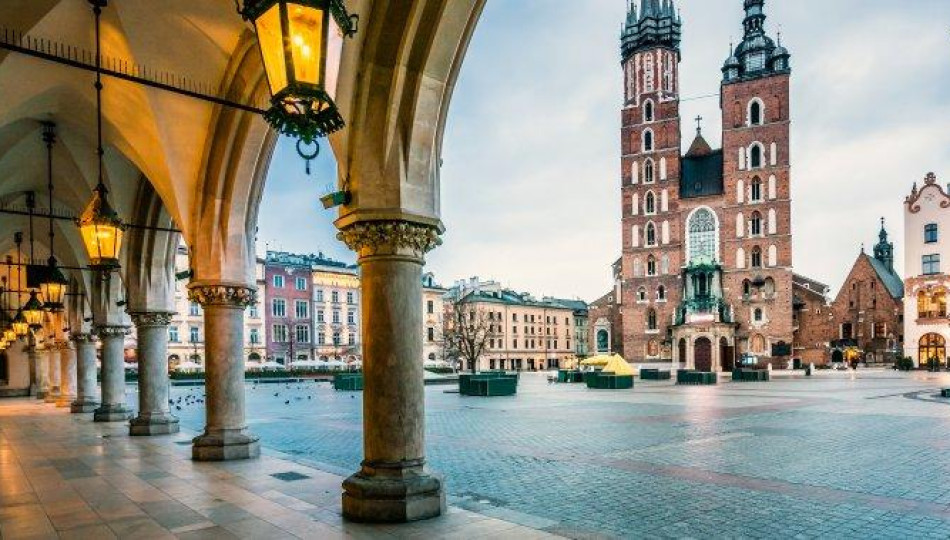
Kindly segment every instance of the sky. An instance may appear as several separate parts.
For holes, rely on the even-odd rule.
[[[518,291],[593,301],[608,291],[612,282],[610,266],[620,255],[620,114],[623,89],[618,36],[628,0],[489,0],[468,52],[452,102],[445,135],[441,176],[444,245],[429,254],[427,267],[444,285],[472,276],[496,280]],[[835,295],[864,243],[871,250],[884,217],[895,242],[898,272],[903,270],[903,202],[913,185],[932,170],[944,184],[950,181],[950,2],[944,0],[767,0],[767,31],[774,37],[779,30],[792,56],[792,174],[794,271],[830,285]],[[259,226],[259,248],[324,254],[352,263],[355,257],[335,237],[334,212],[323,210],[318,199],[335,181],[335,164],[327,143],[308,178],[290,140],[280,142],[267,180]],[[720,70],[731,41],[742,38],[742,0],[678,0],[684,24],[680,67],[684,147],[692,141],[697,114],[704,117],[704,135],[715,148],[721,141]]]

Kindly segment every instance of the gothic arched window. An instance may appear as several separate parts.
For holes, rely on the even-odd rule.
[[[750,185],[750,202],[762,202],[762,182],[760,178],[756,176],[753,179]]]
[[[748,119],[749,125],[755,126],[763,124],[763,111],[764,113],[762,102],[757,98],[751,101],[749,105]]]
[[[657,292],[657,299],[661,301],[665,301],[666,299],[666,291],[665,287],[661,285],[658,289]]]
[[[655,118],[654,104],[652,100],[647,100],[644,105],[643,114],[643,118],[644,122],[653,122]]]
[[[648,257],[647,264],[647,276],[657,276],[657,265],[656,258],[652,255]]]
[[[645,302],[646,300],[646,290],[644,287],[640,287],[637,292],[637,301],[640,302]]]
[[[749,154],[749,165],[751,169],[763,168],[764,164],[764,155],[763,147],[758,143],[756,143],[751,146]]]
[[[644,213],[648,215],[656,214],[656,198],[653,192],[649,191],[646,195],[645,199],[644,208]]]
[[[643,174],[645,184],[650,184],[654,183],[654,164],[653,160],[647,160],[644,165],[644,169]]]
[[[717,260],[717,225],[715,216],[712,211],[706,208],[700,208],[691,216],[688,225],[688,234],[689,258],[691,262],[695,260],[704,259],[707,261],[713,261]]]
[[[657,242],[657,238],[656,227],[653,223],[648,223],[646,227],[646,246],[656,246]]]
[[[751,254],[751,268],[762,268],[762,252],[760,247],[757,246],[752,249]]]
[[[752,213],[750,224],[750,236],[762,236],[762,216],[760,212],[756,211]]]
[[[760,308],[756,308],[754,311],[754,321],[757,322],[762,322],[763,320],[763,310]]]
[[[653,131],[648,129],[643,132],[643,152],[652,152],[654,149],[654,136]]]
[[[657,314],[655,310],[651,308],[648,312],[647,317],[648,330],[658,330],[657,318]]]

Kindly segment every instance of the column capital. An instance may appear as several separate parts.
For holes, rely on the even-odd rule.
[[[394,220],[382,220],[378,221],[361,221],[345,226],[336,237],[343,242],[361,258],[383,256],[399,256],[422,260],[425,254],[441,244],[440,231],[438,226],[410,221]]]
[[[95,340],[95,336],[91,333],[74,333],[70,335],[70,340],[76,343],[90,343]]]
[[[98,326],[94,329],[94,333],[98,338],[103,339],[119,337],[124,337],[129,334],[129,328],[124,326]]]
[[[174,313],[166,312],[141,312],[137,313],[129,313],[136,328],[149,327],[166,327],[170,325]]]
[[[192,283],[188,289],[188,298],[202,306],[217,306],[243,309],[257,303],[257,289],[239,284],[232,284]]]

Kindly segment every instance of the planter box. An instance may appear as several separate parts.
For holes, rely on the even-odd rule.
[[[363,375],[358,373],[356,374],[338,374],[334,376],[333,385],[334,389],[340,391],[362,391],[364,383]]]
[[[640,369],[640,376],[641,380],[652,380],[656,381],[667,380],[671,380],[672,376],[671,372],[667,370],[651,369]]]
[[[768,382],[770,379],[770,374],[768,370],[759,370],[735,369],[733,372],[733,382]]]
[[[517,391],[518,379],[518,375],[512,375],[502,372],[486,372],[488,373],[470,374],[459,375],[459,394],[465,396],[488,397],[508,396],[515,395]]]
[[[558,375],[558,383],[584,383],[584,375],[581,371],[567,370],[559,370]]]
[[[706,372],[702,372],[691,370],[677,370],[677,384],[682,385],[716,385],[718,381],[716,373]]]
[[[609,389],[613,390],[622,389],[630,389],[634,387],[633,375],[621,375],[594,373],[588,375],[586,379],[587,387],[593,389]]]
[[[950,388],[946,388],[948,389],[942,389],[941,392],[941,397],[946,398],[950,398]]]

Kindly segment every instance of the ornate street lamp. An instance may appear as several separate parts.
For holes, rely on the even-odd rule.
[[[42,326],[44,315],[43,305],[38,300],[36,291],[30,291],[30,297],[22,309],[22,313],[26,321],[30,328],[35,331],[40,329]]]
[[[55,238],[53,220],[53,192],[52,147],[56,140],[55,131],[55,125],[51,122],[43,122],[43,138],[47,148],[49,232],[50,248],[50,257],[40,285],[40,290],[44,300],[44,307],[52,313],[61,312],[64,308],[64,302],[68,281],[59,268],[54,253]]]
[[[307,162],[317,156],[319,149],[316,140],[342,128],[345,124],[332,98],[337,80],[336,66],[328,66],[328,58],[339,58],[344,38],[356,34],[358,17],[348,14],[342,0],[244,0],[244,7],[239,11],[243,17],[254,24],[272,97],[272,108],[265,113],[265,119],[280,133],[298,138],[297,151]],[[313,150],[307,152],[304,146],[312,146]]]
[[[103,162],[104,150],[103,145],[102,108],[101,55],[101,33],[100,29],[101,9],[107,4],[106,0],[90,0],[95,16],[96,52],[95,56],[96,78],[95,86],[97,103],[97,130],[98,182],[92,199],[80,217],[78,224],[80,229],[81,235],[93,268],[101,270],[112,270],[120,267],[118,259],[124,231],[124,226],[118,214],[108,201],[108,190],[103,183]]]
[[[29,332],[29,325],[26,321],[22,309],[17,311],[16,315],[12,323],[13,330],[18,338],[26,336]]]

